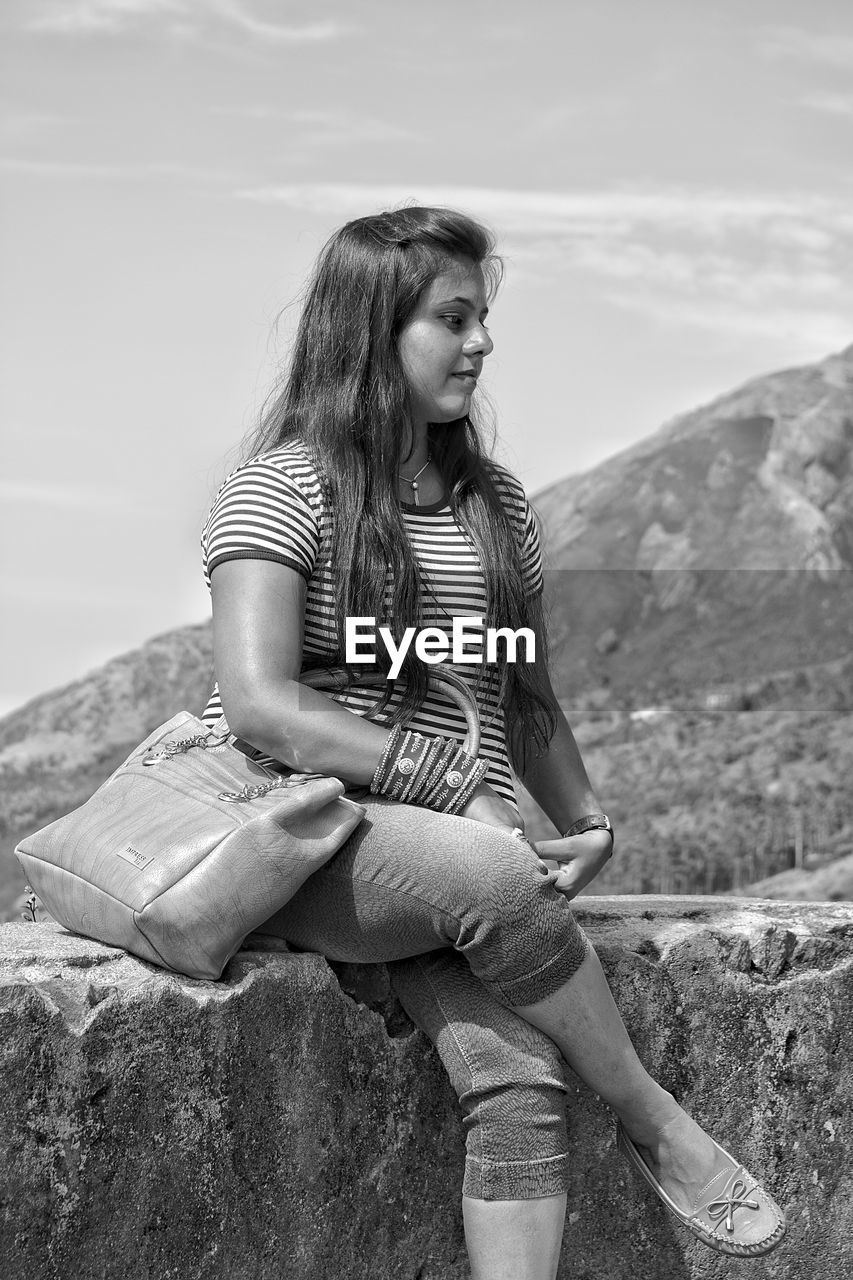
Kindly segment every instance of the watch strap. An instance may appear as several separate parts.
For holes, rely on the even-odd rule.
[[[610,833],[612,841],[615,841],[612,823],[604,812],[587,814],[576,820],[563,834],[563,838],[581,834],[591,830],[604,830]]]

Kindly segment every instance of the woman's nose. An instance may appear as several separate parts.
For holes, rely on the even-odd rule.
[[[464,350],[469,354],[477,354],[484,357],[492,352],[494,345],[487,329],[482,324],[478,324],[471,332],[466,340]]]

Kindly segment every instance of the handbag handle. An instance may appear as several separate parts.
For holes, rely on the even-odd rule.
[[[470,755],[475,756],[479,754],[481,732],[478,707],[470,689],[458,675],[444,668],[433,666],[428,676],[428,688],[433,692],[445,692],[465,716],[467,732],[462,747]],[[331,667],[312,670],[303,673],[299,678],[299,683],[318,690],[344,691],[356,682],[360,686],[380,687],[388,683],[383,673],[354,675],[345,667]]]

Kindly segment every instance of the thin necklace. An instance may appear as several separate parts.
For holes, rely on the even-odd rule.
[[[423,473],[429,465],[431,460],[431,456],[428,452],[427,458],[425,463],[412,479],[410,479],[397,472],[399,478],[411,486],[413,491],[414,505],[419,506],[420,504],[418,493],[419,486],[418,479]]]

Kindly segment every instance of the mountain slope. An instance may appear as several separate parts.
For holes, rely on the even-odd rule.
[[[772,667],[787,668],[842,657],[853,629],[853,346],[821,363],[759,378],[702,408],[678,418],[647,439],[583,475],[563,480],[536,495],[545,540],[555,665],[561,690],[568,692],[606,681],[623,690],[687,688],[713,681],[736,680]]]

